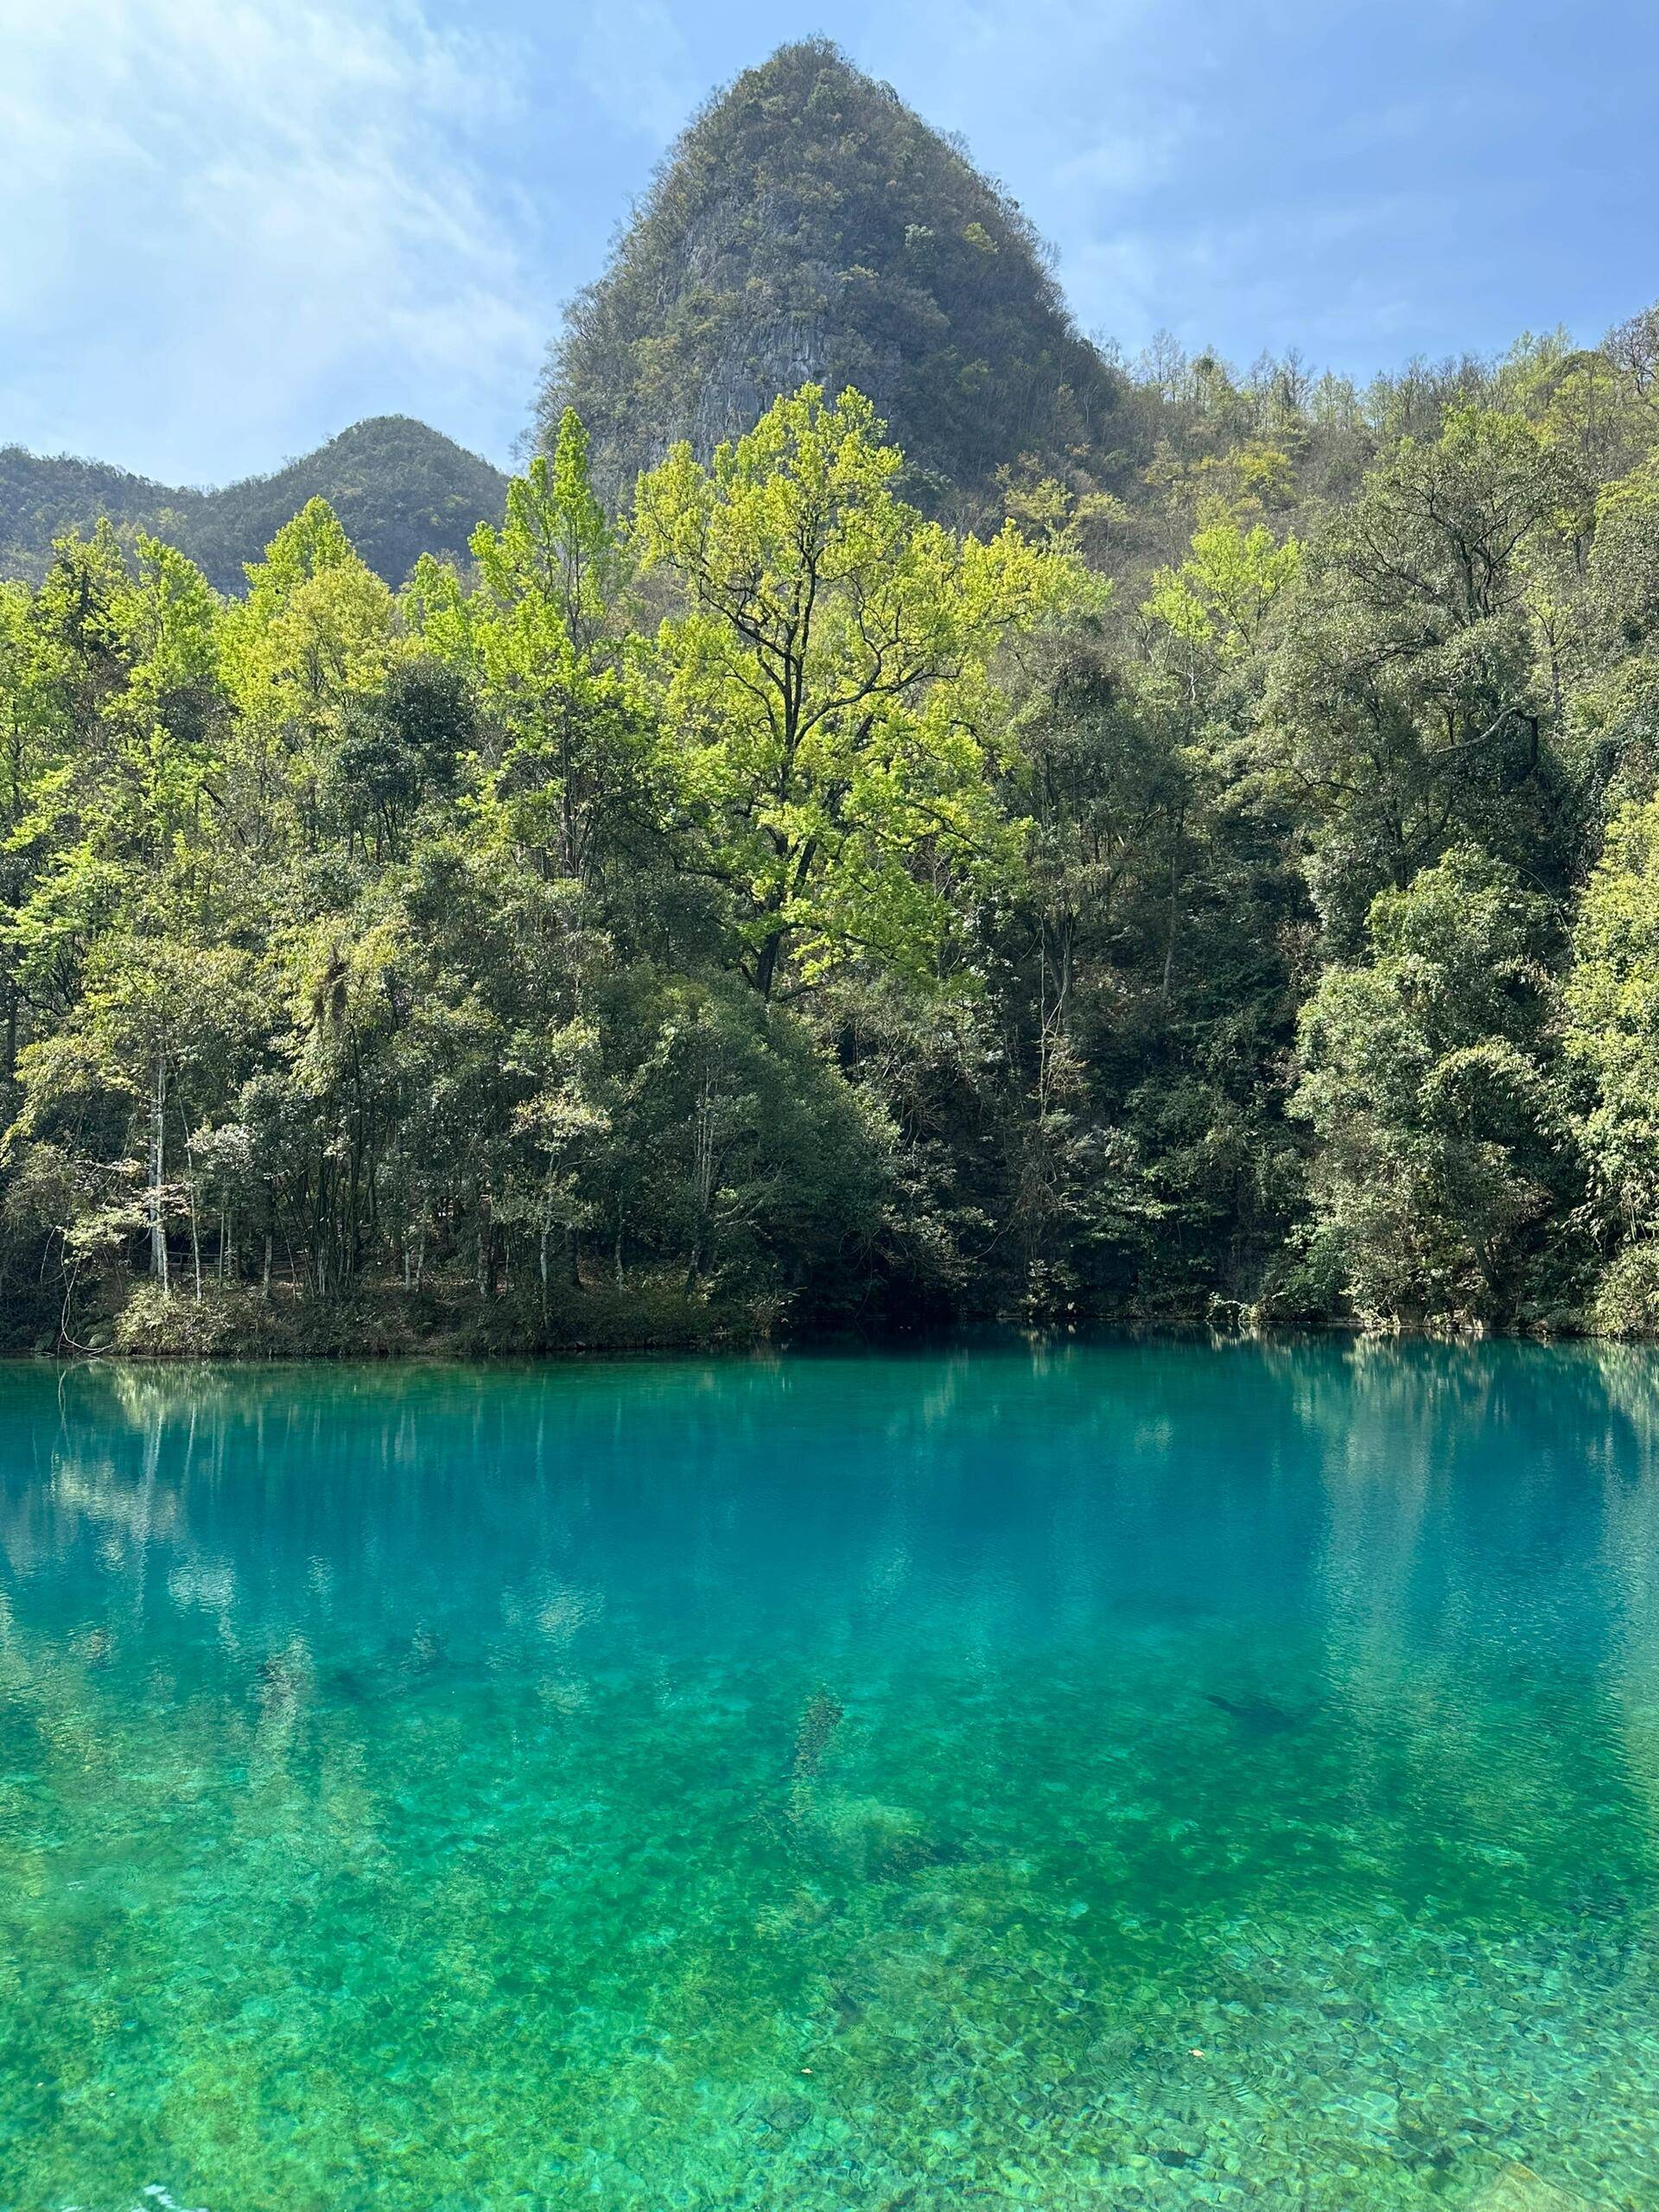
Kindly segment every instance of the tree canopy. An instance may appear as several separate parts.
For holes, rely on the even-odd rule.
[[[1007,471],[973,529],[932,501],[856,385],[803,383],[727,438],[667,443],[615,503],[580,410],[568,408],[461,561],[424,556],[394,590],[321,498],[283,521],[230,597],[171,543],[111,520],[61,537],[39,577],[0,585],[0,982],[4,1023],[0,1281],[21,1341],[143,1345],[633,1343],[962,1315],[1194,1317],[1458,1327],[1659,1327],[1655,517],[1659,435],[1646,354],[1618,335],[1587,353],[1555,340],[1354,390],[1281,362],[1245,374],[1162,350],[1128,389],[1143,455],[1128,499],[1089,475]]]

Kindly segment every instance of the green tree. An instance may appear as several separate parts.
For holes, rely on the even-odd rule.
[[[1302,1014],[1296,1110],[1311,1126],[1319,1147],[1313,1173],[1321,1226],[1360,1313],[1402,1320],[1510,1320],[1539,1294],[1552,1217],[1573,1195],[1575,1166],[1568,1131],[1544,1060],[1551,907],[1498,863],[1472,848],[1456,847],[1403,890],[1379,893],[1367,921],[1367,958],[1326,969]]]
[[[870,403],[849,391],[832,404],[813,385],[774,405],[749,435],[720,449],[706,470],[683,444],[639,484],[632,532],[645,567],[666,570],[681,588],[684,610],[664,618],[656,642],[665,716],[683,738],[683,798],[704,841],[705,863],[736,900],[747,972],[764,997],[791,957],[807,980],[862,950],[920,976],[943,971],[967,887],[1006,871],[1016,849],[995,803],[993,772],[1003,715],[991,668],[999,644],[1077,597],[1082,584],[1065,558],[1034,548],[1009,527],[990,542],[956,538],[898,498],[901,456],[884,443]]]
[[[1659,1322],[1659,800],[1623,807],[1609,826],[1605,850],[1585,889],[1574,927],[1572,963],[1566,985],[1566,1049],[1593,1086],[1582,1125],[1583,1141],[1614,1258],[1597,1303],[1607,1325],[1651,1331]]]
[[[1582,772],[1592,789],[1624,799],[1646,794],[1659,776],[1659,455],[1602,488],[1586,578],[1588,642],[1571,703],[1571,721]]]
[[[245,833],[250,838],[284,837],[296,823],[302,848],[315,852],[335,831],[326,808],[331,767],[353,713],[375,696],[401,651],[395,603],[389,588],[359,559],[327,503],[315,498],[274,537],[262,562],[248,566],[248,592],[225,615],[223,663],[226,683],[240,720],[235,768]]]
[[[1199,681],[1198,656],[1236,662],[1252,653],[1260,644],[1269,607],[1300,570],[1301,549],[1294,536],[1281,542],[1265,524],[1256,523],[1247,530],[1232,519],[1221,519],[1198,530],[1179,567],[1157,570],[1143,611],[1180,639],[1195,657],[1191,681]]]
[[[461,628],[487,709],[504,733],[501,757],[489,786],[505,834],[533,857],[543,874],[591,881],[604,852],[603,830],[626,811],[645,812],[654,755],[652,721],[637,677],[625,658],[620,617],[622,567],[616,539],[590,484],[587,435],[573,411],[564,411],[552,457],[537,456],[509,488],[502,527],[480,526],[472,543],[480,579],[478,593],[461,612]]]
[[[1417,871],[1456,843],[1472,841],[1554,881],[1560,878],[1573,841],[1560,820],[1548,691],[1535,666],[1524,555],[1530,542],[1553,528],[1572,489],[1556,456],[1535,427],[1519,417],[1467,407],[1454,410],[1433,444],[1408,437],[1312,541],[1302,586],[1285,596],[1262,720],[1268,766],[1304,823],[1313,893],[1339,951],[1356,947],[1372,899],[1385,886],[1403,891]]]

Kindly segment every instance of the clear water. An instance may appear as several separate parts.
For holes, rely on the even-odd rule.
[[[817,2208],[1421,2207],[1513,2202],[1517,2163],[1586,2203],[1659,2204],[1659,1361],[1573,1350],[1110,1345],[1063,1350],[469,1370],[0,1371],[0,2206],[322,2212],[322,2208]]]

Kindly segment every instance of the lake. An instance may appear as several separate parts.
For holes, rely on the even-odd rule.
[[[1534,2201],[1517,2164],[1585,2203],[1659,2207],[1659,1358],[1578,1348],[1109,1343],[484,1369],[0,1370],[0,2206],[41,2212],[626,2208],[1294,2207],[1325,2212]]]

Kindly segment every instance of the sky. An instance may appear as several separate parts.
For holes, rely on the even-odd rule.
[[[823,31],[1002,181],[1057,250],[1060,281],[1080,325],[1136,353],[1160,329],[1245,363],[1266,348],[1362,376],[1413,356],[1501,349],[1522,331],[1564,325],[1586,340],[1659,295],[1654,226],[1659,10],[1599,0],[0,0],[0,443],[104,458],[170,483],[215,483],[276,467],[367,414],[411,413],[501,463],[511,461],[563,301],[599,271],[620,226],[685,120],[711,90],[788,38]]]

